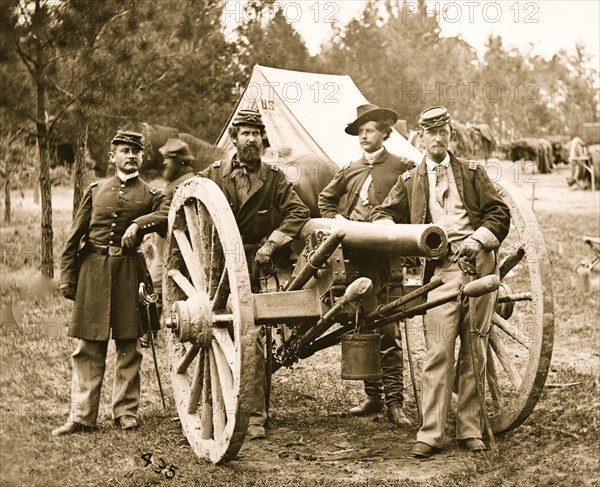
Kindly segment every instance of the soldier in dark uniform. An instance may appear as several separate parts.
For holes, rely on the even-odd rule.
[[[195,175],[193,167],[194,158],[187,143],[179,139],[170,138],[159,151],[164,157],[163,166],[163,175],[167,182],[164,192],[169,205],[178,186]],[[153,234],[143,243],[153,250],[149,254],[148,260],[149,270],[152,280],[154,292],[158,294],[159,298],[156,304],[159,316],[162,310],[162,274],[163,268],[162,259],[164,243],[164,239],[157,234]],[[142,338],[142,347],[149,347],[149,337],[147,332]]]
[[[165,194],[168,200],[171,201],[175,191],[178,186],[188,179],[194,176],[194,171],[193,166],[194,158],[187,143],[179,139],[172,138],[167,140],[164,146],[159,149],[164,158],[163,167],[163,176],[168,182],[165,188]]]
[[[73,222],[70,235],[62,255],[60,289],[65,298],[74,300],[73,316],[69,328],[69,336],[79,340],[72,357],[73,373],[71,395],[71,413],[68,421],[51,433],[56,436],[92,430],[96,424],[109,338],[115,339],[117,357],[113,393],[113,414],[115,423],[125,430],[136,428],[140,389],[140,367],[142,356],[139,339],[143,332],[142,322],[146,313],[140,313],[138,294],[139,282],[151,285],[144,258],[138,246],[144,235],[153,232],[166,232],[168,207],[165,195],[159,190],[148,185],[139,178],[138,168],[141,164],[144,147],[141,133],[120,131],[112,140],[110,158],[117,168],[115,176],[91,184],[87,189]]]
[[[251,110],[241,110],[235,117],[229,130],[230,136],[238,152],[230,159],[218,161],[198,174],[214,181],[223,191],[235,216],[246,251],[246,256],[250,267],[269,264],[274,254],[286,247],[300,232],[310,215],[309,210],[299,198],[286,178],[283,172],[276,167],[262,162],[261,158],[265,128],[259,113]],[[262,347],[257,340],[256,378],[253,409],[248,430],[249,438],[265,438],[264,426],[266,419],[264,403],[264,385],[265,377]],[[253,289],[258,285],[254,281]],[[259,250],[248,250],[254,247]]]
[[[347,219],[355,221],[367,221],[372,208],[383,201],[401,174],[415,166],[414,162],[406,158],[390,154],[383,145],[390,135],[394,124],[399,119],[395,111],[369,104],[357,107],[357,119],[346,127],[345,132],[351,135],[358,136],[363,154],[361,158],[340,169],[329,184],[319,195],[319,209],[322,217],[328,218]],[[365,381],[366,401],[350,410],[351,415],[360,416],[378,413],[384,408],[384,396],[388,419],[397,426],[406,427],[412,425],[403,411],[404,394],[402,343],[398,323],[391,323],[381,328],[381,363],[382,379],[375,381]]]
[[[449,142],[456,136],[446,107],[436,106],[421,112],[419,122],[426,155],[420,165],[400,177],[382,204],[373,209],[371,220],[377,223],[431,223],[441,226],[447,233],[450,253],[442,259],[426,261],[423,280],[426,284],[434,274],[445,277],[445,284],[429,293],[427,299],[433,301],[461,288],[467,281],[463,268],[468,267],[463,261],[472,261],[478,277],[497,273],[496,252],[509,230],[510,212],[487,175],[485,168],[475,162],[459,159],[447,150]],[[470,328],[474,325],[479,329],[486,329],[493,315],[497,295],[497,290],[475,299],[476,324],[470,324],[464,301],[452,301],[429,310],[424,319],[427,353],[423,366],[422,381],[422,412],[423,422],[411,455],[424,459],[443,446],[443,438],[454,382],[455,341],[460,335],[460,362],[458,382],[457,423],[456,435],[460,446],[472,452],[484,451],[486,447],[482,440],[483,418],[476,387],[476,372],[481,379],[485,377],[486,340],[479,341],[480,371],[474,372],[470,348]]]

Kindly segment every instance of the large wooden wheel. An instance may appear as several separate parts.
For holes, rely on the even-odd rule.
[[[544,240],[536,219],[528,204],[512,184],[502,179],[494,184],[511,211],[511,229],[499,252],[501,286],[499,296],[510,295],[530,299],[497,305],[488,347],[487,388],[487,403],[493,431],[498,432],[510,430],[520,425],[531,413],[541,394],[549,368],[552,352],[554,332],[554,311],[551,269]]]
[[[171,370],[171,379],[176,405],[184,433],[197,456],[215,463],[233,458],[241,447],[248,424],[254,377],[256,330],[254,324],[253,303],[246,260],[240,234],[227,200],[216,184],[204,178],[193,178],[179,188],[171,204],[164,258],[165,266],[163,273],[165,322],[170,329],[168,350]]]

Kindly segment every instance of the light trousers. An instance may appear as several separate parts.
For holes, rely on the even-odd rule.
[[[455,339],[460,336],[457,417],[456,439],[482,438],[483,420],[482,413],[478,398],[470,348],[471,340],[468,305],[469,299],[465,298],[461,304],[455,300],[427,311],[424,321],[427,352],[423,367],[422,382],[422,402],[423,424],[417,434],[417,440],[437,448],[441,448],[451,400],[455,370]],[[435,275],[443,275],[447,280],[445,284],[429,293],[428,300],[432,300],[448,295],[467,282],[466,275],[459,269],[458,264],[447,258],[435,269]],[[477,328],[481,330],[492,318],[496,302],[497,290],[475,299]],[[495,252],[481,251],[477,258],[477,277],[497,272]],[[477,348],[479,356],[480,376],[485,385],[485,374],[487,338],[478,338]]]
[[[89,426],[94,426],[97,420],[103,379],[105,370],[108,341],[91,341],[78,339],[77,346],[72,356],[72,363],[73,371],[71,393],[71,407],[70,420]],[[138,410],[140,393],[140,367],[143,355],[138,339],[131,340],[115,340],[116,350],[117,355],[116,359],[112,398],[113,417],[116,419],[125,415],[136,415]]]

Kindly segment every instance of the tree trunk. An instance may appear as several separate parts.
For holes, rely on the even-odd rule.
[[[11,221],[11,206],[10,185],[10,181],[7,175],[4,182],[4,205],[5,203],[4,222],[9,224]]]
[[[36,143],[36,156],[34,162],[34,175],[33,198],[33,203],[39,206],[40,202],[40,192],[39,177],[40,173],[39,169],[40,165],[40,155],[39,140]]]
[[[49,171],[49,155],[48,138],[45,107],[46,101],[46,93],[45,86],[38,84],[37,89],[37,137],[39,148],[39,176],[41,203],[42,210],[41,225],[41,265],[40,269],[43,274],[51,278],[54,277],[53,244],[52,211],[52,206],[51,183]]]
[[[87,149],[88,129],[88,125],[84,123],[81,127],[78,138],[74,164],[74,183],[73,206],[73,218],[74,218],[81,202],[86,184],[86,159]]]

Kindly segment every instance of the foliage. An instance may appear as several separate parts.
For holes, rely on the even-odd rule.
[[[502,140],[511,140],[524,136],[544,136],[550,134],[565,134],[571,136],[581,133],[582,123],[599,120],[598,90],[594,87],[599,73],[590,67],[590,57],[581,45],[576,44],[573,53],[562,49],[550,62],[525,50],[506,47],[501,36],[489,36],[483,56],[478,58],[473,48],[459,37],[442,37],[437,15],[421,0],[417,3],[398,0],[370,0],[362,13],[343,29],[334,30],[332,39],[322,46],[321,71],[350,75],[370,102],[394,108],[415,129],[419,112],[430,105],[446,105],[457,120],[464,122],[487,123]]]
[[[280,5],[272,0],[247,2],[246,11],[247,20],[237,28],[238,42],[238,58],[246,79],[250,78],[253,66],[257,64],[272,67],[301,71],[311,71],[311,58],[301,37],[286,18]]]

